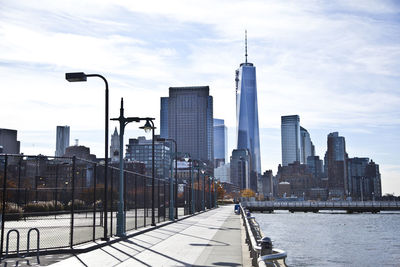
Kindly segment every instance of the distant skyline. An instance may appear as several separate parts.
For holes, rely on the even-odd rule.
[[[2,102],[0,116],[0,128],[17,129],[22,153],[53,155],[56,147],[56,125],[69,125],[71,140],[79,139],[79,144],[87,146],[99,157],[104,157],[104,84],[100,79],[92,78],[86,83],[69,83],[64,79],[65,72],[80,71],[103,74],[108,80],[110,87],[110,117],[118,117],[120,97],[124,97],[126,116],[154,116],[159,129],[160,96],[168,96],[168,87],[189,86],[210,86],[210,94],[214,99],[214,117],[224,119],[228,130],[228,150],[230,154],[235,145],[235,86],[234,75],[238,65],[244,61],[244,30],[248,31],[248,60],[257,66],[257,80],[262,170],[272,169],[275,175],[281,159],[280,118],[284,115],[299,115],[301,125],[309,131],[317,153],[323,159],[327,144],[327,134],[337,131],[346,138],[346,149],[350,157],[369,157],[380,165],[383,193],[400,194],[400,5],[398,1],[224,1],[148,1],[144,2],[99,0],[41,1],[0,1],[0,67]],[[126,127],[126,140],[144,134],[135,123]],[[116,122],[110,122],[110,129],[114,129]]]

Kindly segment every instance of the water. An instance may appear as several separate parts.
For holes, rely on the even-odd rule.
[[[359,214],[333,213],[291,213],[284,211],[277,211],[273,213],[253,213],[264,234],[272,239],[274,247],[285,250],[288,254],[286,263],[290,266],[400,266],[400,213],[387,213],[373,214],[369,213]]]

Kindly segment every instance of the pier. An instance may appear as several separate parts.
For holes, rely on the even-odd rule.
[[[366,212],[377,213],[381,211],[400,211],[400,202],[396,201],[242,201],[241,204],[250,211],[268,212],[272,212],[276,210],[287,210],[291,212],[318,212],[322,210],[333,211],[345,211],[349,213],[360,212]]]

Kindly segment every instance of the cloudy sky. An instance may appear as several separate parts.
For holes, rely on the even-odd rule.
[[[92,78],[86,83],[69,83],[64,79],[65,72],[78,71],[103,74],[108,80],[110,87],[110,117],[118,117],[120,97],[124,97],[126,116],[154,116],[159,122],[160,96],[168,96],[168,86],[209,85],[214,99],[214,117],[224,119],[229,129],[229,151],[235,147],[235,70],[244,59],[244,30],[248,31],[249,59],[257,68],[257,77],[262,169],[272,169],[275,174],[281,159],[280,134],[280,116],[298,114],[302,126],[309,130],[318,155],[323,157],[326,150],[326,135],[335,131],[346,138],[346,148],[350,157],[370,157],[379,164],[382,176],[383,192],[400,194],[400,5],[398,1],[223,1],[114,1],[98,0],[38,1],[0,0],[0,73],[1,83],[0,128],[17,129],[22,153],[54,155],[56,125],[67,125],[71,126],[71,144],[78,138],[81,145],[89,146],[92,152],[102,158],[104,147],[104,84],[100,79]],[[132,124],[127,127],[126,138],[144,135]],[[110,122],[110,132],[118,124]]]

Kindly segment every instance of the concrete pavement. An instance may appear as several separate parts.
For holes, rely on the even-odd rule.
[[[56,267],[59,266],[244,266],[250,266],[250,261],[245,252],[241,221],[240,216],[234,214],[232,205],[228,205],[188,218],[130,238],[86,253],[79,254],[51,265]]]

